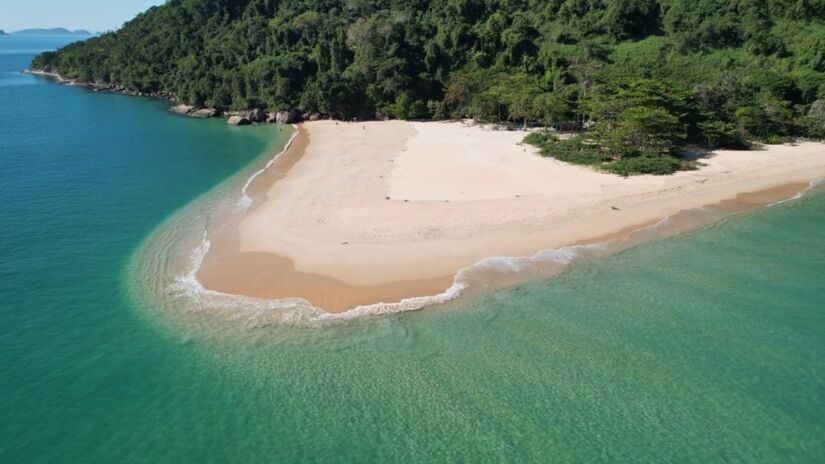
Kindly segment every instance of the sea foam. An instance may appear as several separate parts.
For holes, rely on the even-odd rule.
[[[795,195],[793,197],[777,201],[767,205],[767,207],[771,207],[802,198],[818,187],[825,186],[825,178],[816,178],[818,179],[811,180],[806,188],[802,190]]]
[[[243,210],[247,210],[254,202],[248,193],[248,189],[254,180],[268,169],[290,148],[298,133],[298,129],[296,125],[292,125],[294,131],[282,150],[266,163],[266,165],[251,175],[247,180],[241,190],[241,197],[238,202],[238,206]]]

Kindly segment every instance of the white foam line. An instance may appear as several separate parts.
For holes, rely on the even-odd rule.
[[[587,251],[592,250],[598,252],[605,250],[609,242],[584,245],[577,245],[540,251],[531,257],[492,257],[483,259],[458,271],[451,286],[443,292],[436,295],[413,297],[390,303],[384,302],[358,306],[342,313],[329,313],[313,305],[303,298],[295,298],[268,300],[229,294],[205,288],[197,278],[197,273],[211,245],[205,231],[202,241],[192,252],[188,271],[177,278],[171,286],[172,291],[206,307],[223,307],[227,304],[242,305],[254,310],[280,310],[284,312],[282,316],[284,321],[294,323],[328,320],[344,320],[367,316],[384,315],[419,310],[429,306],[448,303],[462,295],[470,286],[468,273],[481,268],[490,268],[498,272],[512,273],[521,271],[531,265],[551,262],[567,266]]]
[[[442,293],[430,296],[413,297],[393,303],[378,303],[359,306],[342,313],[329,313],[313,306],[312,308],[317,312],[313,320],[351,319],[371,315],[391,314],[410,311],[419,310],[425,307],[449,302],[461,296],[471,285],[467,282],[469,273],[480,268],[491,268],[498,272],[514,273],[522,271],[532,264],[538,264],[551,262],[564,265],[568,265],[578,258],[582,257],[584,252],[589,250],[604,251],[609,242],[603,242],[594,244],[568,246],[556,249],[548,249],[540,251],[531,257],[493,257],[485,258],[472,265],[463,268],[457,272],[452,285]]]
[[[295,131],[290,137],[284,148],[271,159],[267,163],[265,166],[250,176],[242,189],[242,195],[238,202],[238,206],[245,210],[251,206],[253,202],[252,198],[248,195],[247,191],[249,187],[256,178],[272,166],[282,154],[284,154],[290,147],[298,134],[298,130],[297,125],[291,125]]]
[[[471,287],[469,274],[482,268],[486,268],[505,273],[514,273],[526,270],[530,265],[553,263],[567,266],[590,251],[597,253],[606,251],[610,243],[625,240],[622,238],[596,243],[541,250],[531,257],[488,257],[458,271],[451,286],[443,292],[435,295],[413,297],[390,303],[383,302],[359,306],[341,313],[329,313],[302,298],[293,298],[268,300],[245,296],[229,294],[205,288],[197,278],[197,273],[211,245],[205,230],[202,242],[192,251],[189,270],[183,275],[179,276],[171,286],[172,290],[206,307],[222,308],[229,304],[234,306],[241,305],[253,310],[283,311],[282,320],[291,323],[308,323],[325,320],[345,320],[368,316],[385,315],[418,310],[430,306],[447,303],[456,299]],[[645,230],[661,227],[670,220],[670,215],[655,224],[638,229]]]
[[[341,313],[329,313],[302,298],[293,298],[268,300],[245,296],[229,294],[205,288],[197,278],[197,273],[210,247],[206,231],[201,243],[192,252],[189,270],[183,275],[178,277],[172,286],[172,290],[206,307],[222,308],[228,305],[236,306],[241,305],[253,310],[283,311],[282,321],[292,323],[308,323],[325,320],[345,320],[368,316],[385,315],[419,310],[429,306],[448,303],[459,297],[470,287],[471,272],[485,268],[504,273],[515,273],[523,271],[533,265],[552,263],[568,266],[576,260],[585,256],[589,252],[600,253],[606,251],[611,243],[625,241],[626,237],[590,244],[573,245],[559,248],[544,249],[529,257],[488,257],[458,271],[451,286],[443,292],[435,295],[413,297],[390,303],[383,302],[359,306]],[[637,231],[655,229],[666,225],[671,221],[672,215],[666,217],[654,224],[638,229]]]
[[[202,264],[204,259],[211,247],[211,243],[208,239],[208,231],[205,230],[201,243],[193,250],[190,256],[190,264],[186,273],[177,277],[174,282],[170,287],[171,293],[178,293],[196,302],[210,306],[217,302],[219,307],[222,301],[208,300],[204,297],[211,297],[235,302],[254,303],[257,307],[263,302],[267,302],[267,300],[259,300],[254,298],[229,294],[205,288],[197,278],[197,274]],[[296,299],[269,300],[269,303],[283,302],[294,303],[302,299],[294,298]],[[268,303],[266,306],[271,307]]]
[[[799,199],[803,197],[811,190],[815,188],[820,186],[825,185],[825,178],[818,178],[810,181],[808,186],[802,190],[792,197],[774,202],[775,203],[768,204],[767,207],[771,207],[776,206],[781,204]]]

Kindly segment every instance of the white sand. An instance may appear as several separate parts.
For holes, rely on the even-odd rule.
[[[488,256],[528,256],[541,249],[553,248],[606,235],[670,215],[682,209],[714,203],[744,193],[825,177],[825,145],[816,143],[774,146],[758,151],[721,151],[702,161],[708,165],[697,171],[681,172],[671,176],[642,176],[623,178],[537,156],[533,147],[520,144],[525,132],[492,131],[459,123],[370,122],[361,124],[322,121],[303,124],[311,139],[305,153],[286,175],[267,189],[265,201],[239,223],[240,252],[264,252],[292,259],[297,271],[332,277],[352,285],[375,285],[390,282],[447,276]]]

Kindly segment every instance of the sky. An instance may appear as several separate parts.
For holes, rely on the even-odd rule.
[[[116,29],[139,13],[155,5],[163,4],[166,0],[0,0],[0,29],[9,32],[29,28],[43,28],[64,27],[71,30],[84,29],[94,32]]]

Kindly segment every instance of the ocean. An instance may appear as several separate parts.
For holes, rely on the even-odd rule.
[[[289,132],[271,127],[229,128],[220,120],[193,120],[168,113],[165,102],[87,91],[19,73],[37,52],[61,46],[76,38],[7,36],[0,39],[0,462],[678,462],[817,463],[825,460],[825,195],[813,195],[727,219],[691,233],[645,243],[620,254],[579,263],[555,278],[482,295],[443,308],[308,324],[262,324],[177,314],[144,293],[160,281],[144,267],[148,256],[161,266],[165,250],[152,248],[170,226],[210,197],[248,177],[285,144]]]

